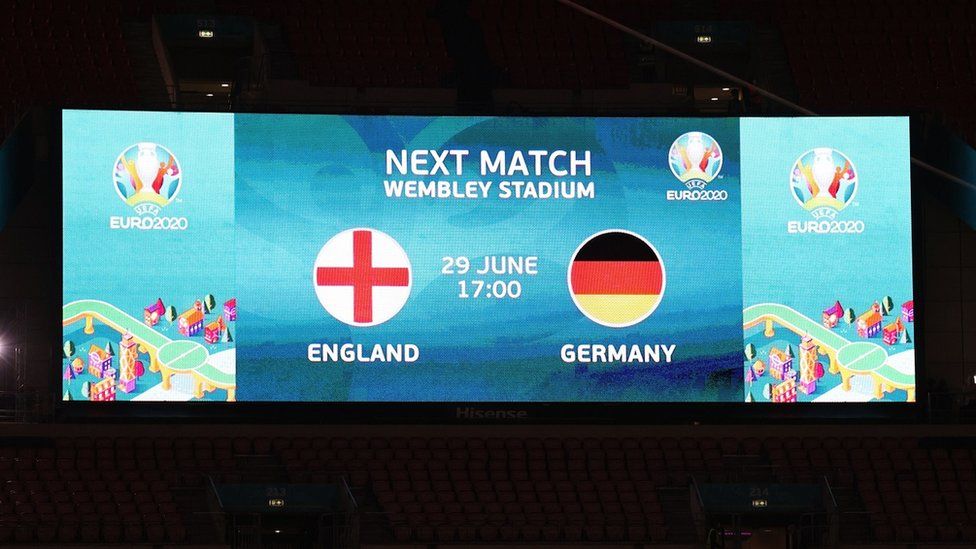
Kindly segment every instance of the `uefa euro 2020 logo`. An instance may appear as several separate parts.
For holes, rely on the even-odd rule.
[[[697,131],[693,131],[682,134],[674,141],[669,151],[669,165],[674,176],[686,185],[688,189],[705,189],[706,185],[717,177],[722,167],[723,157],[721,148],[713,137],[705,133]]]
[[[161,209],[172,202],[180,190],[182,182],[182,172],[178,161],[172,152],[160,144],[149,142],[140,142],[126,148],[117,158],[114,166],[113,177],[116,192],[125,203],[133,208],[136,213],[142,215],[158,215]]]
[[[829,147],[813,148],[802,154],[795,162],[792,168],[790,177],[792,193],[797,202],[812,214],[815,219],[834,219],[838,213],[849,205],[857,192],[858,184],[858,174],[852,162],[844,153]]]

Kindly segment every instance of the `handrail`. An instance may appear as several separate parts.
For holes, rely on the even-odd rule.
[[[224,506],[212,474],[207,474],[206,477],[210,487],[210,497],[207,499],[210,510],[206,512],[198,511],[194,514],[214,516],[214,525],[218,538],[225,541],[227,536],[226,514],[224,511]],[[216,508],[213,507],[216,503]]]
[[[215,497],[217,502],[221,509],[223,508],[223,504],[220,495],[219,491],[217,490],[215,482],[212,475],[206,475],[210,485],[211,490]]]
[[[693,490],[701,510],[702,508],[703,512],[705,508],[703,501],[698,485],[696,477],[693,474],[691,477],[692,483]]]
[[[828,494],[830,498],[830,501],[834,510],[836,510],[838,507],[835,495],[832,488],[826,475],[822,475],[822,479],[824,483]]]
[[[692,513],[698,536],[703,541],[707,541],[708,532],[707,515],[696,477],[693,475],[690,476],[690,484],[691,494],[693,498],[691,508]]]
[[[839,508],[835,494],[827,476],[822,474],[822,480],[829,498],[830,508],[828,511],[828,518],[827,531],[828,541],[831,547],[836,546],[839,535]]]
[[[352,504],[353,510],[358,509],[358,503],[354,495],[353,495],[344,475],[340,475],[341,484],[349,500]]]
[[[959,390],[955,391],[926,391],[926,411],[928,415],[927,419],[929,423],[943,423],[947,421],[958,423],[968,423],[976,421],[976,391],[968,390]]]

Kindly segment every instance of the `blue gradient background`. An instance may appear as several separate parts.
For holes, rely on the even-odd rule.
[[[235,118],[237,251],[239,304],[238,339],[238,395],[241,400],[409,401],[695,401],[740,400],[741,309],[737,119],[645,119],[404,117],[239,115]],[[386,148],[397,150],[464,148],[472,151],[462,181],[478,178],[478,150],[591,149],[593,177],[597,191],[594,200],[387,199],[383,187]],[[394,319],[372,328],[351,328],[328,316],[316,299],[310,278],[315,257],[326,240],[344,229],[366,226],[392,235],[407,252],[413,267],[413,289],[407,304]],[[667,288],[659,309],[643,323],[624,329],[605,328],[587,320],[575,307],[567,290],[566,273],[572,252],[588,235],[610,228],[628,229],[644,236],[658,248],[667,272]],[[719,140],[725,157],[722,173],[709,187],[729,191],[727,202],[666,202],[665,191],[684,188],[667,168],[667,151],[676,137],[690,130],[702,130]],[[539,275],[519,277],[524,287],[520,299],[458,299],[457,276],[441,275],[442,257],[464,255],[474,259],[487,254],[538,255]],[[676,343],[674,363],[637,365],[599,364],[578,367],[559,360],[559,348],[565,343]],[[419,344],[421,359],[413,364],[319,364],[306,361],[309,342]]]

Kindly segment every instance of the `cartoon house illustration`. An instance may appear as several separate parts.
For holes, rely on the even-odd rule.
[[[838,300],[833,305],[829,307],[822,312],[822,322],[825,327],[832,328],[836,326],[841,318],[844,316],[844,310]]]
[[[817,346],[809,335],[804,335],[799,346],[799,353],[800,366],[798,390],[808,395],[813,394],[817,390],[816,382],[818,378],[822,376],[822,366],[818,376],[818,356]]]
[[[225,325],[222,317],[219,317],[205,326],[204,331],[204,339],[207,343],[214,344],[218,342],[224,329]]]
[[[768,370],[772,378],[782,381],[786,379],[793,366],[792,364],[793,360],[786,352],[775,347],[769,350]]]
[[[115,381],[113,377],[108,377],[91,386],[89,399],[92,401],[116,401],[116,392]]]
[[[901,309],[901,317],[904,322],[914,322],[914,300],[909,300],[902,304]]]
[[[123,336],[119,345],[119,376],[118,389],[128,393],[135,391],[136,385],[136,363],[138,359],[138,347],[131,333],[127,332]]]
[[[236,321],[237,310],[236,303],[236,298],[231,298],[224,303],[223,308],[223,314],[227,322]]]
[[[893,322],[883,328],[882,335],[883,342],[888,345],[895,345],[898,341],[902,331],[905,329],[900,317]]]
[[[198,309],[194,307],[181,314],[178,318],[178,329],[179,333],[187,337],[193,336],[200,332],[203,326],[204,314]]]
[[[89,353],[88,370],[90,374],[98,378],[104,378],[112,369],[112,356],[107,353],[104,349],[97,345],[93,344],[90,348]]]
[[[771,400],[775,403],[780,403],[797,402],[797,393],[796,384],[793,379],[787,379],[779,384],[771,388]]]
[[[858,336],[864,338],[872,338],[878,335],[881,330],[882,317],[879,311],[873,308],[858,316],[856,323],[856,327]]]
[[[161,299],[157,299],[155,303],[149,306],[144,309],[144,323],[149,326],[155,326],[164,315],[165,313],[165,307]]]

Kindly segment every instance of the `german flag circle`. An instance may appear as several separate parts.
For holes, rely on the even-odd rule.
[[[623,230],[616,229],[599,232],[586,239],[575,251],[568,272],[568,282],[571,296],[578,309],[592,321],[605,326],[619,328],[637,324],[652,314],[660,302],[665,288],[665,270],[656,250],[648,241],[638,234]]]

